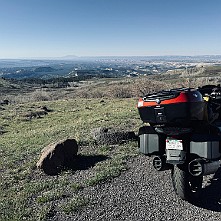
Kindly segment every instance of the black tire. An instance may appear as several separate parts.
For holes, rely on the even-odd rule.
[[[178,195],[184,200],[190,201],[194,201],[198,199],[202,188],[202,184],[203,178],[202,176],[198,177],[195,177],[190,174],[187,170],[186,166],[184,165],[174,165],[174,166],[171,172],[173,186],[176,193]]]

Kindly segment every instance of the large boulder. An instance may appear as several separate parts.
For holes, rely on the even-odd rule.
[[[68,167],[73,164],[76,158],[78,150],[78,145],[75,139],[69,139],[65,140],[62,140],[56,143],[46,146],[42,151],[41,157],[40,158],[36,165],[39,168],[43,170],[46,174],[51,175],[57,175],[63,168]]]
[[[96,128],[91,131],[92,133],[93,139],[99,144],[104,145],[102,144],[111,145],[120,144],[126,141],[131,140],[135,140],[136,138],[136,136],[134,132],[124,131],[120,131],[116,129],[112,128],[108,128],[98,127],[100,128]]]

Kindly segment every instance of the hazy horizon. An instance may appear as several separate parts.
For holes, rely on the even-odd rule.
[[[53,59],[57,60],[61,59],[62,60],[67,60],[82,59],[86,59],[106,58],[146,58],[152,58],[157,57],[155,58],[166,57],[175,57],[173,58],[180,57],[216,57],[220,57],[221,59],[221,54],[204,54],[200,55],[125,55],[127,56],[121,55],[101,56],[82,56],[70,55],[58,57],[23,57],[5,58],[0,58],[0,60],[42,60],[53,60]]]

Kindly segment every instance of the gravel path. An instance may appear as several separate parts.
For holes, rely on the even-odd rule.
[[[77,220],[81,221],[96,220],[128,220],[132,221],[147,220],[155,220],[159,221],[168,220],[175,220],[179,221],[184,220],[193,221],[200,221],[205,220],[210,221],[221,220],[221,171],[219,170],[215,176],[220,178],[213,179],[203,190],[201,198],[197,205],[193,205],[187,202],[182,200],[174,193],[170,177],[170,171],[157,172],[153,169],[151,161],[148,157],[140,155],[128,162],[129,170],[109,182],[92,187],[84,189],[81,195],[88,197],[92,203],[75,213],[65,217],[65,220]],[[64,217],[57,214],[55,220],[64,220]]]

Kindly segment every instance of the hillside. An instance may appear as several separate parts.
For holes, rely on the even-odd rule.
[[[18,88],[19,90],[20,86],[21,85],[19,85],[8,79],[8,80],[1,78],[0,79],[0,88],[1,90],[5,89],[4,90],[11,89],[15,88],[14,89]]]
[[[94,78],[81,81],[77,81],[69,79],[58,78],[51,81],[44,82],[33,79],[19,81],[15,80],[2,80],[2,86],[0,87],[1,99],[8,99],[13,103],[56,100],[63,99],[88,98],[137,98],[148,93],[165,89],[166,90],[174,88],[189,87],[197,88],[198,87],[207,84],[218,84],[221,82],[221,78],[217,73],[211,77],[191,76],[186,76],[181,73],[166,73],[166,74],[146,76],[142,76],[134,78]]]
[[[91,196],[81,196],[84,192],[101,183],[107,182],[120,175],[122,171],[127,170],[127,164],[128,160],[138,155],[137,145],[136,141],[111,146],[107,145],[99,145],[92,139],[91,130],[100,127],[112,127],[122,131],[133,131],[137,133],[138,129],[142,124],[136,108],[137,98],[141,95],[158,90],[189,86],[194,87],[207,83],[219,83],[221,78],[197,77],[190,77],[180,76],[180,73],[166,75],[111,79],[110,78],[92,79],[85,81],[73,82],[67,87],[57,87],[48,84],[46,88],[37,83],[0,79],[2,99],[8,98],[11,103],[0,108],[0,169],[1,173],[0,194],[0,220],[48,220],[55,212],[61,217],[65,217],[78,211],[85,206],[94,204],[90,200]],[[48,176],[36,168],[35,164],[39,158],[41,149],[48,145],[64,138],[75,138],[79,144],[79,157],[75,168],[65,170],[57,176]],[[46,114],[40,115],[42,107],[46,107],[51,111]],[[215,69],[205,69],[216,76],[220,68]]]
[[[194,67],[183,69],[179,69],[167,71],[167,72],[161,75],[166,76],[168,76],[168,78],[172,76],[182,78],[198,79],[203,78],[207,79],[210,78],[216,78],[220,80],[221,74],[221,66],[219,65],[201,65],[199,64],[195,67]]]

